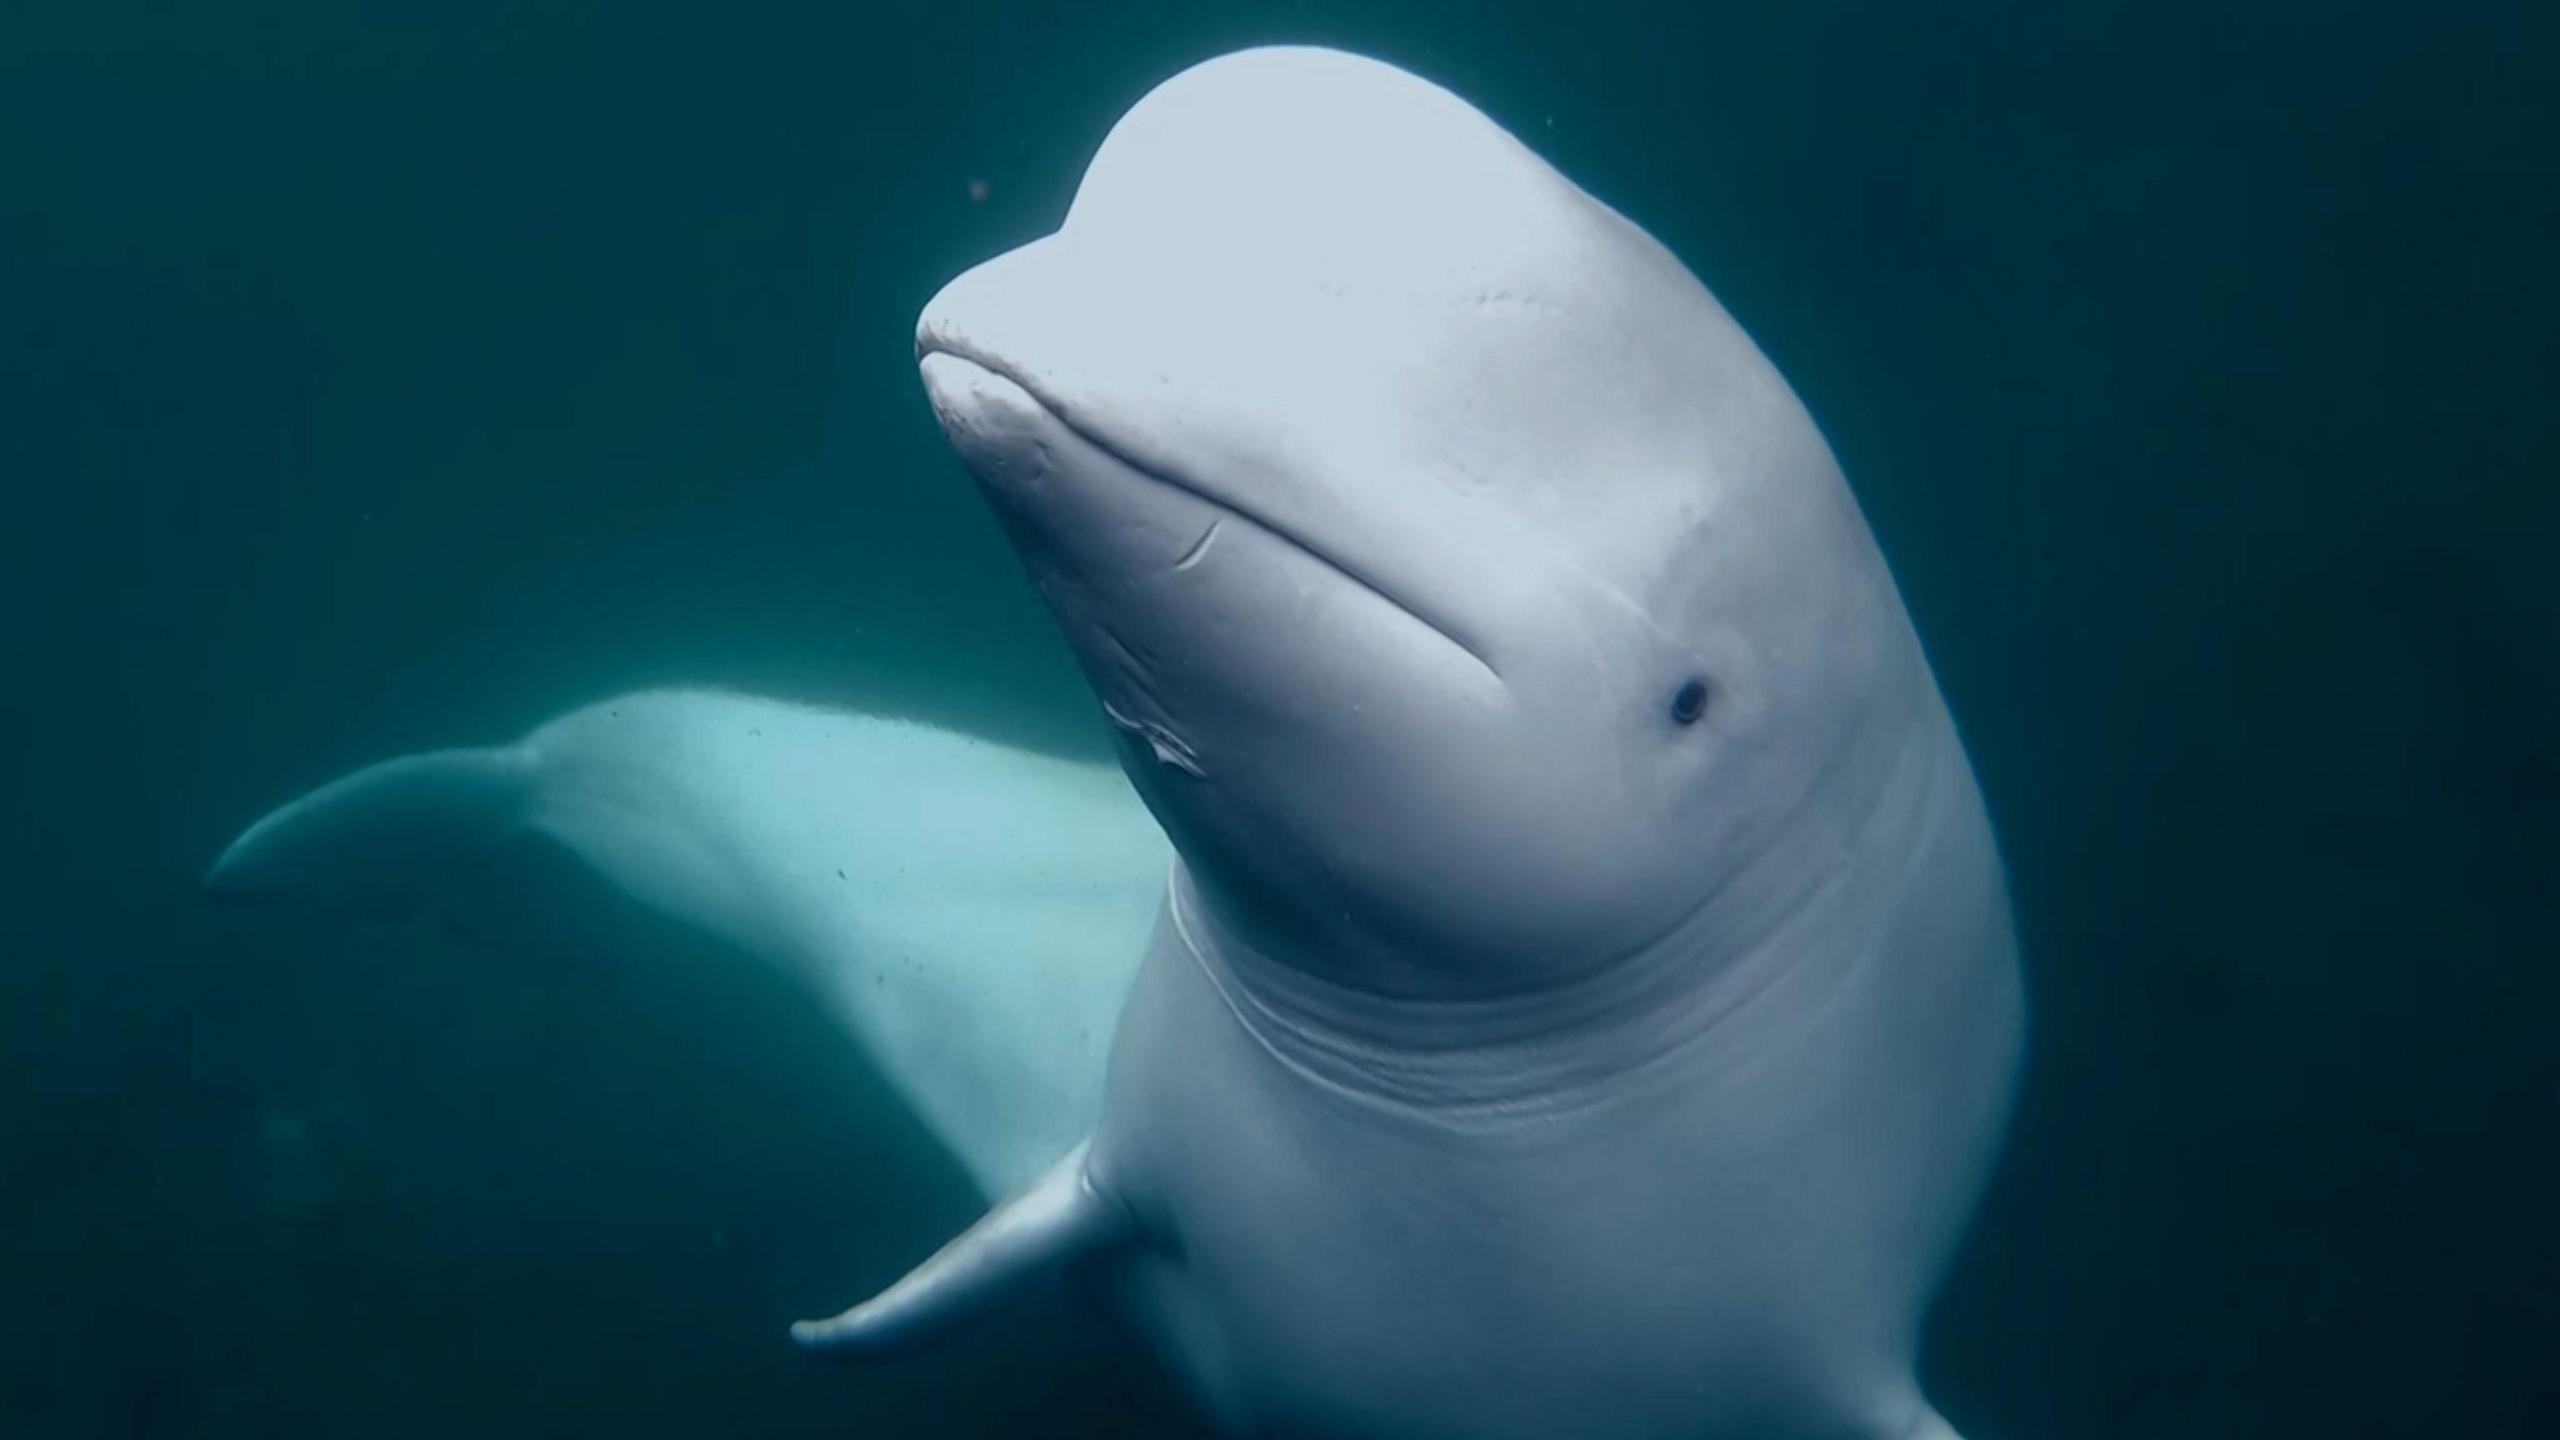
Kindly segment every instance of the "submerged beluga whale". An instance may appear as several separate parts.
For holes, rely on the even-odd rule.
[[[1950,1436],[1912,1373],[1922,1314],[1983,1183],[2011,1102],[2025,1008],[2004,878],[1977,784],[1892,579],[1824,439],[1774,367],[1674,256],[1447,91],[1382,64],[1317,49],[1264,49],[1202,64],[1153,90],[1108,134],[1058,231],[960,276],[923,312],[917,350],[931,401],[1064,631],[1178,860],[1116,1043],[1093,1139],[882,1296],[796,1333],[810,1347],[860,1358],[927,1340],[1037,1271],[1069,1263],[1096,1277],[1217,1421],[1240,1435],[1304,1437]]]
[[[1211,60],[1153,90],[1109,133],[1058,232],[960,276],[927,306],[916,337],[925,390],[1088,677],[1128,778],[904,722],[691,691],[624,697],[561,719],[518,744],[390,760],[321,789],[252,827],[215,866],[223,889],[433,902],[409,856],[531,835],[568,850],[633,898],[809,980],[1000,1206],[881,1296],[793,1333],[823,1354],[874,1360],[941,1338],[1033,1277],[1065,1267],[1130,1320],[1222,1429],[1268,1437],[1952,1437],[1912,1374],[1920,1319],[1987,1173],[2011,1100],[2025,1016],[2002,870],[1970,767],[1889,573],[1824,440],[1781,376],[1677,259],[1456,97],[1385,64],[1289,47]]]
[[[834,1019],[986,1195],[1003,1195],[1035,1178],[1093,1125],[1111,1032],[1149,931],[1170,851],[1111,766],[1025,751],[916,721],[711,690],[654,690],[619,696],[561,716],[513,743],[429,752],[368,765],[276,810],[231,842],[206,878],[218,895],[285,899],[354,913],[467,916],[485,931],[486,860],[525,861],[542,848],[567,854],[616,893],[795,982]]]

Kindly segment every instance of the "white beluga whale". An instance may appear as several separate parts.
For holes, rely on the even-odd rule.
[[[1279,1437],[1952,1437],[1913,1376],[1921,1317],[1979,1193],[2009,1112],[2025,1014],[2003,872],[1973,775],[1892,578],[1824,439],[1769,360],[1671,254],[1453,95],[1379,62],[1292,47],[1215,59],[1153,90],[1108,134],[1058,231],[957,278],[923,312],[917,346],[931,402],[1060,624],[1177,859],[1115,1045],[1092,1139],[880,1297],[794,1332],[814,1349],[860,1359],[931,1341],[1038,1272],[1072,1265],[1135,1322],[1212,1419],[1236,1434]]]
[[[373,910],[470,914],[473,885],[448,861],[501,857],[522,842],[564,851],[631,900],[789,975],[825,1006],[986,1195],[1001,1196],[1027,1183],[1082,1138],[1095,1121],[1110,1033],[1142,952],[1168,866],[1169,848],[1114,768],[1016,749],[926,724],[713,691],[670,690],[624,695],[560,717],[513,744],[402,757],[361,769],[277,810],[232,842],[207,877],[218,892]]]

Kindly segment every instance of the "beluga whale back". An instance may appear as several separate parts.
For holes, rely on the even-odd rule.
[[[795,1333],[814,1349],[863,1358],[930,1341],[1031,1274],[1069,1264],[1096,1278],[1217,1422],[1240,1435],[1302,1437],[1951,1436],[1912,1374],[1920,1320],[1982,1185],[2010,1105],[2025,1015],[2003,873],[1971,769],[1885,563],[1816,425],[1769,361],[1674,256],[1453,95],[1382,63],[1288,47],[1215,59],[1156,88],[1110,132],[1059,230],[952,281],[919,322],[919,364],[935,409],[1064,632],[1177,859],[1119,1027],[1092,1139],[881,1297]]]

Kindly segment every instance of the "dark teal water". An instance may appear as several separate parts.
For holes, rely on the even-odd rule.
[[[7,796],[0,965],[0,1430],[10,1436],[1133,1435],[1190,1433],[1142,1361],[1052,1298],[929,1360],[861,1377],[806,1365],[779,1327],[879,1284],[970,1216],[966,1186],[796,997],[597,900],[586,922],[506,944],[208,909],[193,879],[232,831],[269,805],[360,760],[455,739],[496,739],[613,689],[680,680],[906,705],[1042,745],[1093,743],[1073,675],[922,405],[908,350],[913,314],[943,278],[1052,224],[1102,129],[1157,78],[1238,43],[1319,39],[1397,60],[1465,93],[1683,254],[1777,358],[1829,431],[1890,554],[1970,742],[2010,859],[2036,1003],[2033,1064],[2015,1140],[1930,1331],[1928,1382],[1972,1438],[2548,1435],[2560,1396],[2559,942],[2560,578],[2555,578],[2555,20],[2549,7],[2128,4],[1387,5],[1383,4],[504,5],[16,5],[0,18],[0,744]]]

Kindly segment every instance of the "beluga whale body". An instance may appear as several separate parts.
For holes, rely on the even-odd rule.
[[[1072,1265],[1132,1319],[1215,1422],[1243,1436],[1431,1439],[1953,1436],[1913,1377],[1919,1324],[1997,1150],[2022,1044],[2024,1005],[2003,873],[1970,765],[1885,563],[1823,438],[1772,364],[1674,256],[1457,98],[1383,63],[1291,47],[1228,55],[1163,83],[1110,131],[1058,231],[960,276],[924,310],[917,345],[930,400],[1065,634],[1177,859],[1119,1028],[1092,1138],[885,1294],[795,1333],[812,1348],[860,1359],[932,1340],[1035,1273]]]
[[[444,915],[501,944],[531,927],[579,945],[583,908],[557,905],[560,876],[537,863],[547,851],[566,856],[620,897],[792,982],[824,1009],[988,1197],[1001,1196],[1035,1179],[1095,1123],[1111,1032],[1146,938],[1169,860],[1164,839],[1111,766],[1022,750],[913,720],[699,688],[625,693],[568,713],[509,743],[406,755],[363,767],[275,810],[231,842],[206,877],[219,895],[290,900],[350,913]]]

